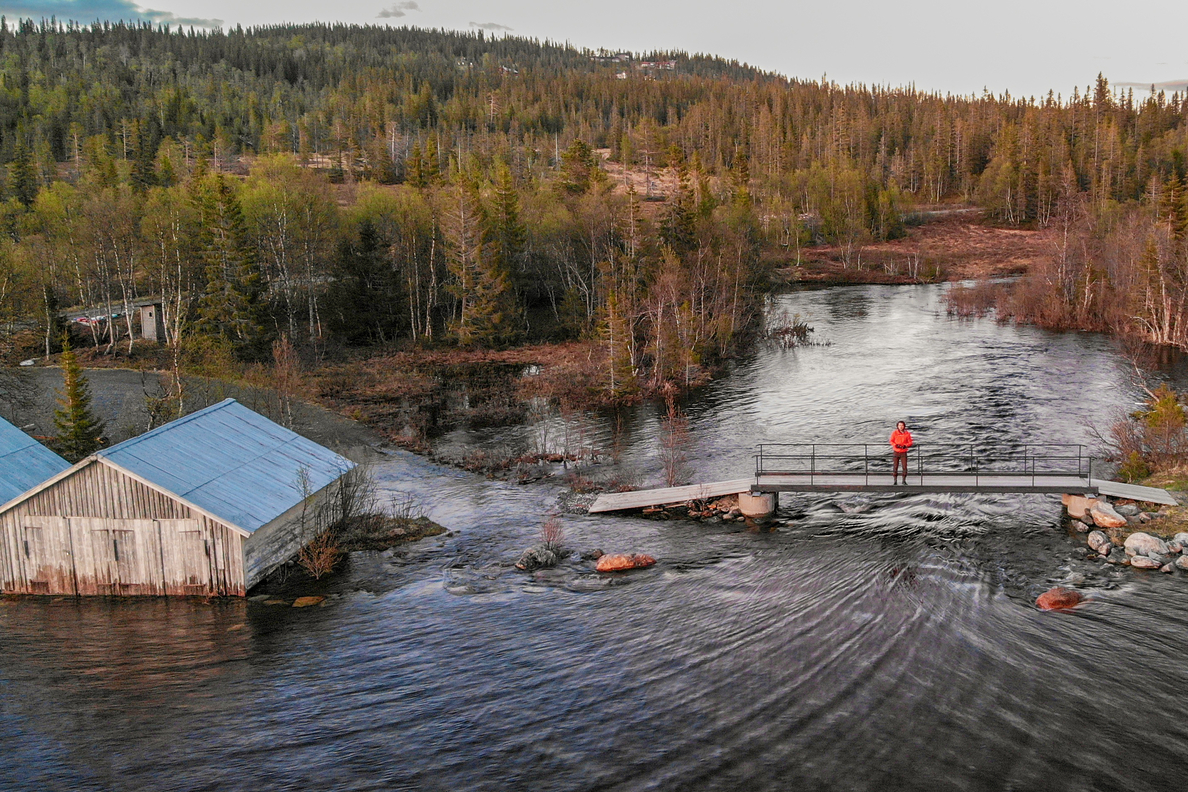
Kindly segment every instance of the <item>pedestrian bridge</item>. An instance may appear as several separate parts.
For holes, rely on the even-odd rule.
[[[909,471],[905,483],[893,484],[891,451],[886,444],[761,444],[756,452],[754,477],[676,487],[599,495],[588,511],[595,513],[673,504],[743,493],[770,501],[769,511],[781,492],[827,493],[856,492],[915,494],[940,493],[1023,493],[1104,495],[1175,506],[1176,500],[1165,490],[1121,483],[1094,476],[1094,459],[1082,445],[1027,444],[1004,449],[988,449],[970,445],[915,445],[909,454]]]

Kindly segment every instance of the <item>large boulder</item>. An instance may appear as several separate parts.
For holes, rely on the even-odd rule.
[[[1188,532],[1177,532],[1173,537],[1172,541],[1184,546],[1188,547]]]
[[[1159,556],[1167,556],[1170,552],[1167,543],[1160,539],[1147,533],[1139,531],[1133,533],[1124,540],[1124,547],[1128,555],[1135,556],[1141,555],[1154,557]]]
[[[1108,555],[1112,547],[1112,543],[1106,534],[1099,530],[1095,530],[1089,533],[1087,541],[1090,548],[1102,555]]]
[[[1089,498],[1084,496],[1065,493],[1062,497],[1062,502],[1071,517],[1078,519],[1084,519],[1092,506],[1099,501],[1095,498]]]
[[[1037,598],[1036,605],[1041,610],[1059,610],[1070,609],[1081,603],[1084,598],[1078,591],[1062,587],[1055,587],[1043,593]]]
[[[1188,571],[1188,556],[1181,556],[1174,562],[1177,567],[1184,571]]]
[[[543,545],[538,545],[524,551],[515,565],[518,570],[529,571],[555,566],[559,560],[558,556],[550,549]]]
[[[613,554],[600,557],[595,568],[599,572],[615,572],[650,567],[656,563],[656,558],[643,554],[628,555],[624,554]]]
[[[1089,515],[1098,528],[1114,529],[1126,526],[1127,522],[1126,518],[1116,512],[1109,504],[1099,500],[1089,509]]]
[[[1136,555],[1131,558],[1131,566],[1140,569],[1160,569],[1163,565],[1159,560],[1143,555]]]
[[[1115,505],[1114,508],[1116,512],[1123,516],[1130,517],[1137,517],[1141,511],[1137,505],[1133,503],[1123,504]]]

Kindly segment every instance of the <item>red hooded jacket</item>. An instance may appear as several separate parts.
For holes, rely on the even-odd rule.
[[[897,429],[891,434],[890,443],[896,453],[906,453],[913,444],[911,433],[905,429],[901,431]]]

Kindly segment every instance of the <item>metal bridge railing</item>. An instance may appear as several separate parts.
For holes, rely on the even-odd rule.
[[[922,485],[928,475],[971,476],[977,486],[982,475],[1013,475],[1030,477],[1033,485],[1038,476],[1074,476],[1086,478],[1091,485],[1093,459],[1082,444],[1026,444],[1005,449],[983,450],[972,444],[916,444],[908,453],[909,466]],[[818,476],[863,474],[868,481],[873,474],[882,477],[892,472],[893,456],[888,443],[876,444],[760,444],[756,456],[756,478],[765,475],[808,475],[810,486]]]

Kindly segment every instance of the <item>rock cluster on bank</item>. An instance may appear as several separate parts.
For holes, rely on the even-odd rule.
[[[1086,541],[1094,557],[1111,564],[1171,573],[1177,568],[1188,571],[1188,556],[1182,555],[1188,544],[1188,532],[1176,533],[1169,541],[1139,528],[1150,525],[1154,530],[1162,518],[1160,514],[1141,510],[1135,502],[1124,500],[1109,501],[1106,497],[1092,498],[1065,494],[1063,501],[1075,530],[1087,534]]]
[[[659,519],[686,519],[715,522],[745,522],[746,518],[739,507],[737,494],[713,499],[696,499],[681,503],[649,507],[642,510],[643,515]]]

